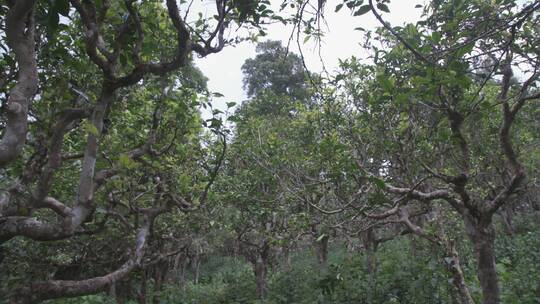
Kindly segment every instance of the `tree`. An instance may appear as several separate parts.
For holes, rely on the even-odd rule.
[[[22,237],[33,246],[47,246],[44,241],[68,245],[81,239],[93,243],[95,234],[106,238],[125,233],[110,224],[114,219],[124,225],[132,242],[121,263],[115,269],[74,280],[51,279],[47,269],[39,276],[16,286],[12,301],[26,303],[61,297],[72,297],[101,292],[143,266],[156,218],[163,214],[195,209],[206,200],[223,156],[223,150],[209,155],[211,168],[198,168],[201,158],[195,160],[186,156],[205,156],[199,141],[198,117],[194,109],[199,104],[208,101],[201,76],[190,64],[192,53],[202,57],[219,52],[225,45],[236,42],[224,38],[225,29],[233,22],[257,27],[264,7],[240,2],[215,1],[215,19],[200,19],[194,26],[188,25],[175,0],[164,3],[127,1],[40,1],[5,1],[1,2],[2,22],[2,45],[6,45],[1,63],[7,74],[2,74],[2,138],[0,142],[0,163],[4,192],[1,197],[0,242],[11,249]],[[216,140],[223,143],[218,124],[212,124]],[[194,169],[184,173],[182,167]],[[166,75],[182,70],[181,74]]]
[[[526,159],[528,154],[518,154],[520,149],[527,150],[527,141],[521,141],[518,116],[524,108],[535,109],[533,101],[538,99],[538,57],[528,41],[533,40],[539,2],[532,2],[519,6],[512,2],[490,3],[460,2],[456,5],[435,1],[426,10],[425,20],[399,28],[392,27],[384,21],[379,10],[385,11],[384,4],[370,2],[368,7],[386,29],[378,38],[384,49],[374,48],[377,66],[364,66],[353,60],[343,64],[350,73],[341,75],[338,81],[349,84],[351,101],[354,106],[354,128],[358,128],[360,134],[369,134],[371,148],[356,154],[368,156],[359,160],[359,166],[367,175],[377,179],[377,184],[392,197],[391,208],[386,210],[386,217],[399,215],[414,201],[424,204],[436,201],[446,202],[446,217],[460,216],[465,230],[476,252],[478,278],[481,284],[485,303],[500,303],[500,290],[495,262],[493,215],[511,202],[511,198],[522,193],[528,168],[524,167],[522,159]],[[517,66],[524,66],[527,72],[520,78],[512,77]],[[478,18],[477,13],[492,16],[486,19]],[[355,147],[360,147],[362,140]]]
[[[306,81],[306,73],[300,57],[282,46],[280,41],[268,41],[258,43],[256,50],[258,54],[254,58],[246,60],[242,67],[242,70],[245,76],[244,81],[244,87],[249,97],[260,96],[266,91],[270,91],[277,95],[286,95],[295,100],[302,100],[308,98],[307,93],[308,85]]]
[[[267,274],[271,265],[275,263],[279,252],[286,254],[301,232],[297,230],[303,221],[299,213],[298,198],[289,190],[290,182],[286,173],[293,159],[286,160],[293,153],[298,153],[300,159],[305,155],[298,148],[295,141],[302,138],[295,128],[285,127],[292,120],[297,120],[310,102],[309,92],[300,58],[294,54],[288,54],[280,42],[268,41],[257,45],[258,55],[253,59],[248,59],[243,66],[245,87],[252,98],[244,102],[235,114],[236,132],[225,167],[225,177],[222,184],[223,198],[230,206],[224,211],[227,215],[224,221],[234,233],[240,247],[240,251],[253,266],[256,282],[258,298],[264,299],[266,295]]]

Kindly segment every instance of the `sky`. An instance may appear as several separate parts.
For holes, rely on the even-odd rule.
[[[322,39],[321,48],[321,54],[319,58],[319,50],[313,39],[304,44],[302,36],[300,42],[307,67],[312,72],[322,72],[321,57],[326,68],[330,73],[338,67],[338,59],[344,59],[353,56],[364,57],[358,44],[362,39],[363,32],[354,29],[360,27],[371,30],[381,25],[370,13],[356,17],[345,7],[336,13],[334,7],[342,1],[334,0],[327,0],[324,16],[328,25],[324,27],[325,35]],[[225,103],[233,101],[239,104],[247,98],[242,86],[243,77],[241,67],[245,60],[255,56],[255,42],[244,42],[238,45],[225,47],[221,52],[196,60],[196,64],[209,79],[208,86],[211,91],[222,93],[224,97],[214,99],[213,107],[223,110],[226,108]],[[422,8],[416,8],[416,4],[424,4],[423,0],[392,0],[389,6],[390,13],[381,12],[386,21],[393,26],[401,25],[418,20],[422,12]],[[284,26],[281,22],[267,27],[267,35],[259,40],[281,40],[285,46],[293,30],[292,25]],[[290,51],[299,53],[296,41],[292,41]],[[272,5],[279,6],[282,0],[272,0]],[[209,113],[203,112],[203,116],[209,117]],[[205,10],[202,6],[194,9]]]

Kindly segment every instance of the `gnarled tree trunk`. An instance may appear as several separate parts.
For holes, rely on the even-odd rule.
[[[19,0],[13,2],[7,14],[5,31],[8,45],[13,50],[18,67],[18,73],[17,82],[10,92],[5,111],[7,119],[2,138],[0,140],[0,168],[5,166],[19,155],[26,141],[28,126],[28,112],[31,102],[38,87],[38,76],[36,56],[35,37],[35,21],[34,23],[35,0]]]
[[[475,304],[471,296],[465,279],[460,260],[459,255],[452,241],[447,244],[447,253],[450,259],[451,260],[447,261],[447,266],[452,275],[452,282],[457,292],[458,298],[457,303],[464,304]]]
[[[146,249],[152,223],[157,213],[150,213],[144,216],[143,225],[138,229],[134,253],[132,257],[116,270],[105,275],[83,280],[54,280],[34,282],[28,286],[18,290],[10,300],[12,304],[32,304],[51,299],[75,297],[92,294],[105,291],[107,287],[112,285],[124,278],[140,266]]]
[[[465,224],[467,234],[473,245],[476,257],[477,265],[477,274],[482,290],[484,304],[496,304],[500,303],[500,292],[498,276],[496,270],[496,263],[494,247],[495,233],[491,220],[491,216],[487,219],[483,217],[478,219],[469,214],[464,214]]]

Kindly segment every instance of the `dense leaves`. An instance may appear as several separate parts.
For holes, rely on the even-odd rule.
[[[328,1],[283,1],[277,10],[270,1],[212,1],[211,14],[198,13],[185,1],[136,1],[22,0],[0,2],[0,99],[2,103],[0,161],[0,303],[276,303],[539,303],[540,260],[539,217],[540,115],[539,1],[432,1],[423,5],[423,16],[415,23],[395,26],[386,21],[391,6],[389,1],[338,1],[331,10],[362,18],[371,13],[381,28],[365,32],[360,51],[341,61],[336,71],[322,75],[307,71],[303,59],[277,40],[258,43],[256,55],[241,66],[247,98],[231,113],[238,101],[229,101],[225,112],[213,107],[213,98],[224,95],[207,90],[207,79],[193,63],[192,56],[206,57],[244,39],[244,28],[255,38],[265,35],[265,24],[276,21],[293,25],[296,40],[324,39],[322,23]]]

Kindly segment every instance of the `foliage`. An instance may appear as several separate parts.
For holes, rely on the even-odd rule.
[[[323,39],[323,16],[329,1],[283,1],[277,14],[269,1],[215,0],[210,14],[191,13],[191,3],[184,1],[47,1],[0,1],[0,72],[1,127],[0,150],[0,281],[1,303],[271,303],[538,303],[540,272],[539,204],[540,64],[538,49],[540,1],[429,1],[419,21],[395,27],[386,21],[390,0],[338,1],[333,11],[349,10],[353,16],[373,15],[382,27],[363,32],[362,55],[340,60],[339,70],[319,75],[305,70],[304,59],[278,41],[259,42],[256,55],[242,65],[247,100],[230,113],[236,102],[228,102],[226,113],[212,107],[213,97],[224,97],[207,89],[207,79],[193,63],[193,56],[206,57],[247,38],[228,28],[246,29],[252,40],[265,35],[265,24],[276,21],[293,25],[297,40]],[[212,114],[203,120],[201,108]]]
[[[365,256],[360,253],[346,252],[341,246],[335,246],[331,249],[330,266],[326,271],[322,271],[307,248],[294,253],[292,267],[288,269],[277,267],[273,269],[269,279],[268,297],[265,303],[277,304],[294,303],[298,304],[319,303],[365,303],[367,295],[368,281],[365,265]],[[449,278],[443,266],[428,248],[424,249],[416,244],[420,250],[412,254],[411,239],[405,238],[383,245],[377,256],[376,291],[373,302],[381,303],[452,303],[451,287],[448,283]],[[181,289],[173,285],[168,286],[162,294],[161,303],[208,303],[256,303],[255,286],[250,266],[241,260],[225,257],[214,257],[205,264],[200,283],[189,283]],[[497,242],[506,244],[499,249],[500,258],[506,266],[501,271],[504,303],[537,303],[538,299],[537,283],[540,278],[539,268],[534,266],[540,264],[540,256],[530,253],[538,251],[540,244],[535,233],[530,231],[520,234],[513,240],[503,237]],[[87,303],[105,303],[106,296],[87,297]],[[474,263],[469,263],[466,272],[474,277],[475,268]],[[54,301],[59,304],[71,302]],[[477,286],[476,295],[480,292]]]

